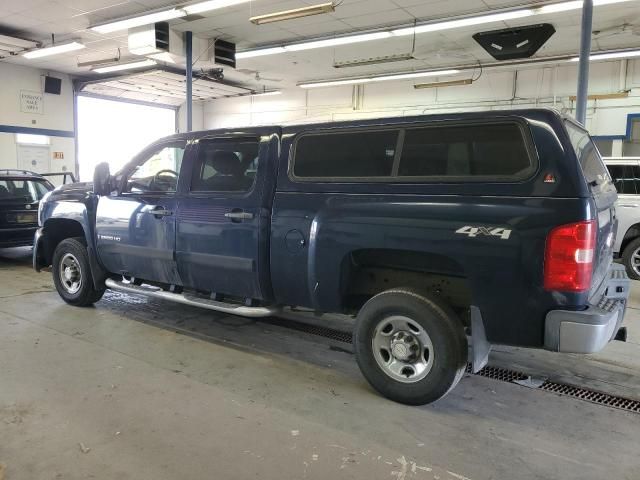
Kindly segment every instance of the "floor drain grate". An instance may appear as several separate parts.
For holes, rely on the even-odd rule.
[[[477,375],[501,381],[512,383],[518,380],[525,380],[530,377],[523,373],[499,367],[491,366],[485,366],[478,372],[475,374]],[[467,364],[467,373],[472,373],[471,368],[471,364]]]
[[[342,331],[330,328],[301,322],[283,318],[278,318],[273,320],[269,319],[260,319],[261,322],[270,324],[276,326],[280,326],[294,330],[303,332],[327,338],[346,343],[352,343],[352,333],[350,332]]]
[[[556,383],[549,381],[545,381],[540,388],[540,389],[576,398],[598,404],[610,407],[626,410],[631,412],[640,413],[640,401],[616,396],[579,387]]]

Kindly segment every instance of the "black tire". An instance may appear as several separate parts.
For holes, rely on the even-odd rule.
[[[640,238],[636,238],[629,243],[625,248],[622,255],[622,261],[626,269],[628,276],[632,279],[636,280],[640,280],[640,274],[634,269],[633,264],[633,257],[634,253],[639,253],[640,247]],[[640,270],[640,265],[636,267]]]
[[[82,238],[67,238],[59,243],[53,254],[52,267],[53,278],[56,289],[63,300],[68,304],[81,307],[89,306],[100,300],[104,294],[104,290],[96,290],[93,283],[88,255],[86,247]],[[74,275],[78,275],[77,289],[73,286],[69,284],[75,277],[65,278],[65,269],[62,264],[63,260],[74,265]]]
[[[364,376],[373,387],[384,396],[397,402],[410,405],[421,405],[433,402],[441,398],[454,388],[464,374],[467,360],[467,342],[462,323],[451,309],[439,300],[425,295],[408,288],[396,288],[381,293],[373,297],[363,306],[358,315],[354,339],[357,362]],[[425,368],[426,376],[420,379],[418,374],[411,383],[404,383],[392,377],[389,369],[383,369],[374,355],[374,337],[386,329],[379,326],[391,318],[408,318],[415,324],[411,328],[423,328],[430,340],[429,353],[425,349],[423,361],[428,357],[432,359],[430,369]],[[385,355],[378,355],[378,359],[384,362]],[[391,353],[390,360],[396,360],[395,353]],[[387,353],[395,351],[391,349]]]

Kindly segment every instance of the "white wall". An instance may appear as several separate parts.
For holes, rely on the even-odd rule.
[[[278,96],[229,98],[207,102],[204,107],[204,129],[266,124],[278,124],[344,120],[358,118],[414,115],[418,114],[541,106],[554,106],[570,114],[574,114],[574,102],[568,98],[576,93],[577,65],[566,63],[555,66],[523,68],[517,71],[499,70],[487,70],[473,85],[422,89],[413,89],[414,81],[382,82],[355,87],[345,86],[304,90],[300,88],[291,89]],[[628,99],[594,100],[589,102],[587,124],[593,135],[624,135],[628,113],[640,113],[640,60],[628,62],[627,75],[621,80],[621,61],[591,63],[589,94],[608,94],[631,88]],[[440,80],[470,77],[466,74],[455,77],[444,77]],[[438,81],[437,77],[423,81]]]
[[[35,128],[73,132],[74,128],[73,88],[70,78],[64,74],[10,64],[0,63],[0,126]],[[75,141],[73,137],[51,136],[50,153],[51,151],[50,165],[52,171],[75,171]],[[43,114],[21,112],[20,91],[25,90],[37,92],[43,92],[43,77],[46,73],[62,80],[61,95],[43,94]],[[0,168],[18,168],[17,151],[14,133],[0,132]],[[53,159],[53,152],[63,152],[64,159]]]
[[[192,128],[194,131],[203,130],[204,128],[204,104],[201,102],[194,102],[192,108]],[[178,111],[177,132],[186,132],[187,128],[186,113],[186,104],[182,104],[179,108]]]

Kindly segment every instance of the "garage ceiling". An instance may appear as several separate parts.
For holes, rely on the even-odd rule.
[[[554,24],[557,32],[535,57],[569,54],[578,52],[580,12],[575,10],[539,17],[417,35],[414,42],[411,36],[312,50],[238,60],[238,71],[225,69],[226,78],[257,90],[293,87],[297,82],[357,75],[386,73],[492,61],[491,57],[471,38],[472,34],[480,31],[517,26],[546,21]],[[366,29],[403,24],[472,13],[485,13],[495,9],[520,5],[534,5],[542,2],[521,2],[510,0],[342,0],[333,13],[257,26],[248,21],[251,16],[316,4],[321,0],[256,0],[248,3],[204,13],[200,16],[171,20],[171,28],[182,31],[190,30],[200,38],[221,38],[237,43],[239,50],[301,40],[313,37],[324,37]],[[78,75],[88,75],[88,68],[77,68],[77,63],[113,56],[119,49],[123,58],[128,56],[126,31],[103,35],[89,31],[88,26],[143,13],[155,9],[185,3],[168,0],[3,0],[0,4],[0,29],[13,31],[35,40],[50,42],[51,34],[55,34],[58,41],[79,39],[88,46],[82,51],[35,60],[18,57],[5,58],[1,61],[28,65]],[[602,32],[594,36],[593,49],[640,48],[640,0],[595,8],[594,29]],[[370,65],[336,70],[333,63],[411,52],[415,59],[390,64]],[[204,62],[203,67],[213,66]],[[120,88],[121,84],[108,87]]]

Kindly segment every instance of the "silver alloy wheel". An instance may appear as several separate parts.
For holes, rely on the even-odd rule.
[[[372,340],[372,347],[374,358],[382,370],[393,379],[405,383],[415,383],[426,377],[432,369],[434,360],[433,344],[428,334],[420,324],[405,316],[391,316],[381,320],[375,328]]]
[[[637,249],[632,252],[631,259],[631,266],[636,275],[640,276],[640,247],[637,248]]]
[[[77,258],[72,253],[66,253],[60,261],[59,276],[61,284],[67,293],[74,294],[78,292],[82,286],[82,272]]]

